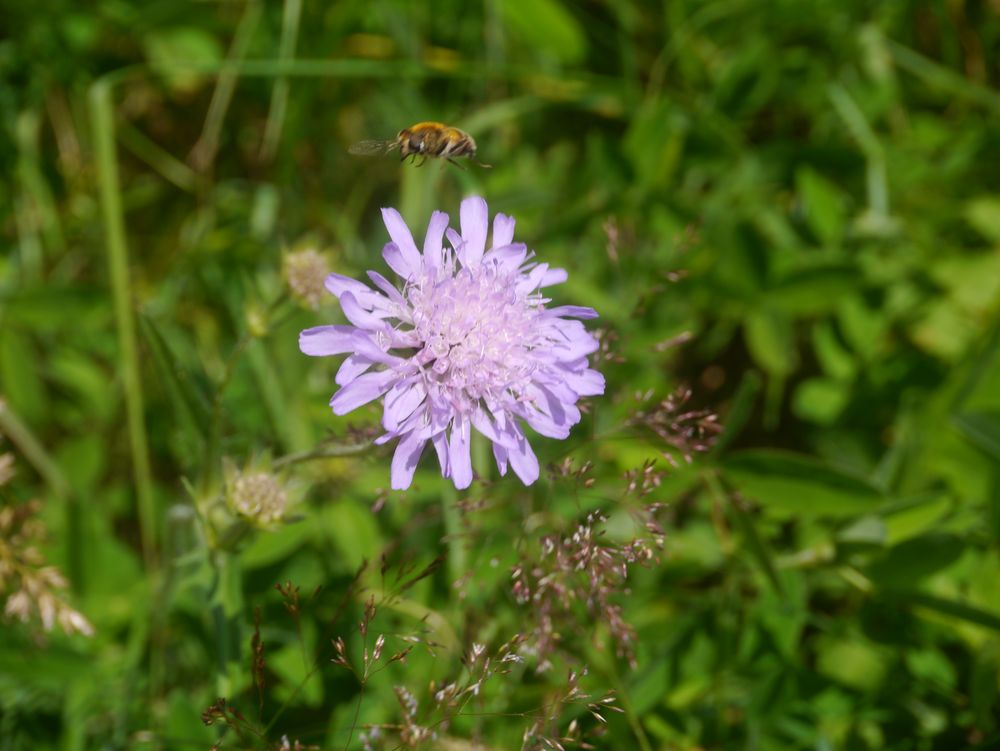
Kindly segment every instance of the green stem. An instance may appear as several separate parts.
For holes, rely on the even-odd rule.
[[[273,85],[271,99],[261,151],[262,159],[268,161],[274,157],[282,132],[289,94],[289,82],[286,76],[278,77]],[[293,58],[297,41],[302,9],[302,0],[285,0],[279,54],[279,60],[288,60]]]
[[[4,400],[0,399],[0,432],[7,436],[55,494],[61,498],[70,497],[70,486],[57,463],[51,458],[41,443],[29,428],[10,407]]]
[[[448,554],[447,560],[450,580],[457,583],[468,569],[467,555],[464,544],[461,516],[458,506],[458,493],[448,481],[445,489],[441,494],[442,515],[444,521]]]
[[[143,558],[148,571],[154,572],[158,566],[156,544],[156,517],[147,438],[143,417],[144,413],[140,368],[129,282],[128,257],[115,142],[115,124],[111,85],[106,81],[99,81],[90,89],[90,108],[107,255],[120,354],[128,432],[138,504],[138,511]]]
[[[373,449],[375,444],[369,443],[359,444],[339,444],[323,446],[312,450],[292,453],[275,459],[272,463],[272,467],[276,469],[293,464],[317,459],[345,457],[362,455]]]

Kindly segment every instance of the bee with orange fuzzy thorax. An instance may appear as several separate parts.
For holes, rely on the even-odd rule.
[[[477,148],[475,140],[467,133],[459,129],[436,122],[421,122],[400,131],[395,139],[387,140],[367,140],[356,143],[349,147],[349,153],[357,155],[371,155],[387,153],[399,149],[402,161],[411,156],[415,160],[419,155],[422,159],[417,166],[421,166],[428,157],[445,159],[456,166],[463,168],[454,158],[466,157],[481,167],[488,168],[492,166],[480,162],[474,158]]]

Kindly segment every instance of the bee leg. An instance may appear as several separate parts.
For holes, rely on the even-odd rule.
[[[454,165],[460,169],[465,170],[465,167],[454,159],[448,156],[447,161],[450,163]]]
[[[427,157],[426,156],[422,156],[421,160],[418,165],[417,163],[416,166],[418,167],[423,166],[423,165],[426,161]]]

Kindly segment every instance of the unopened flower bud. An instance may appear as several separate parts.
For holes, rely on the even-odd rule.
[[[324,281],[330,272],[329,266],[324,256],[315,249],[308,248],[288,253],[284,259],[284,275],[293,297],[306,307],[314,310],[318,309],[325,293]]]
[[[259,472],[237,474],[230,490],[229,498],[232,509],[238,514],[261,526],[267,526],[279,520],[284,516],[287,506],[287,494],[276,478],[271,473]]]

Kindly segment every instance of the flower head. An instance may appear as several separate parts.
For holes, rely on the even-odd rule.
[[[306,307],[315,310],[319,308],[323,294],[323,288],[322,279],[327,275],[329,268],[326,258],[314,248],[307,247],[286,254],[283,261],[283,272],[293,297]]]
[[[566,281],[567,272],[536,261],[523,243],[513,243],[514,219],[499,213],[493,220],[491,248],[486,248],[489,220],[486,201],[476,196],[461,202],[459,234],[449,227],[448,214],[433,212],[421,252],[401,216],[393,209],[383,209],[383,219],[392,241],[383,248],[384,261],[404,280],[400,289],[374,270],[367,274],[377,289],[339,274],[328,275],[325,287],[337,297],[350,325],[319,326],[301,332],[299,343],[303,353],[316,356],[348,354],[335,379],[340,388],[329,404],[339,416],[384,395],[383,434],[376,443],[399,439],[390,469],[393,489],[408,488],[425,444],[433,443],[444,477],[450,477],[458,488],[468,487],[472,479],[470,440],[473,427],[489,440],[501,475],[510,466],[526,485],[538,479],[538,463],[523,430],[522,421],[543,436],[564,439],[581,417],[576,404],[580,397],[604,393],[604,376],[589,367],[587,358],[599,345],[578,319],[596,318],[594,309],[574,306],[549,307],[541,289]]]

